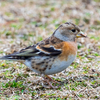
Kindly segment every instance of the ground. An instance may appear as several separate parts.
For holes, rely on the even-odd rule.
[[[0,61],[0,99],[3,100],[34,100],[32,99],[41,100],[92,100],[97,99],[95,100],[100,100],[100,1],[98,0],[0,0],[0,56],[14,52],[19,50],[27,46],[32,45],[51,35],[57,27],[61,24],[65,22],[72,22],[79,26],[83,32],[87,34],[88,38],[84,38],[80,39],[77,40],[78,47],[78,51],[76,60],[65,70],[57,74],[53,75],[51,75],[51,77],[60,82],[60,87],[57,89],[48,89],[42,86],[43,81],[42,77],[37,74],[36,73],[31,71],[24,65],[20,63],[11,61]]]

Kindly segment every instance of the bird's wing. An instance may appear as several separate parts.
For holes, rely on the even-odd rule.
[[[54,46],[48,45],[41,45],[43,46],[39,45],[32,45],[34,46],[30,46],[24,49],[23,49],[18,52],[16,52],[14,53],[0,58],[0,59],[4,60],[2,59],[6,60],[6,59],[10,60],[14,59],[18,60],[16,59],[20,60],[24,60],[31,57],[38,56],[43,56],[41,57],[46,56],[56,56],[60,54],[61,54],[62,51],[60,49],[56,49]]]
[[[15,55],[20,56],[55,56],[60,54],[61,52],[61,50],[60,49],[56,49],[54,46],[48,45],[41,45],[43,46],[39,45],[34,45],[32,46],[31,46],[21,50],[20,52]]]

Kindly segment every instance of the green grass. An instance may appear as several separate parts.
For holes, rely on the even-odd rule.
[[[14,82],[9,81],[9,82],[5,84],[3,83],[2,82],[2,87],[5,88],[9,88],[7,87],[14,88],[20,88],[22,92],[25,88],[25,86],[24,86],[22,81],[17,81],[19,82],[12,81]]]

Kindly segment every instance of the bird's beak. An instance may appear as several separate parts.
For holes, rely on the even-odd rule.
[[[87,35],[81,31],[76,35],[77,38],[84,37],[85,37],[86,39]]]

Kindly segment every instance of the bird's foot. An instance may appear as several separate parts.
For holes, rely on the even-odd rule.
[[[50,87],[51,88],[56,89],[60,87],[55,85],[60,85],[58,84],[60,83],[54,80],[50,77],[47,75],[46,75],[43,77],[45,82],[47,82]],[[53,86],[53,84],[54,84],[54,85]]]

